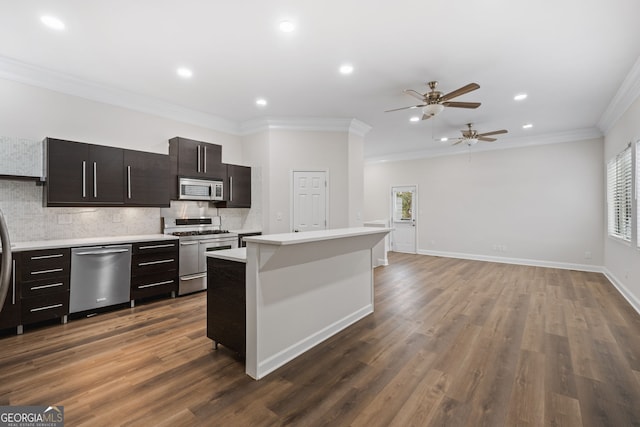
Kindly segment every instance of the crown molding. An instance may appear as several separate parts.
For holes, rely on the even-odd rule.
[[[278,130],[301,131],[347,132],[363,137],[372,127],[356,119],[340,118],[276,117],[267,117],[243,122],[240,126],[240,135],[248,135],[260,132]]]
[[[493,144],[475,144],[470,150],[474,152],[479,152],[510,149],[569,142],[602,138],[602,134],[600,130],[596,128],[587,128],[528,137],[514,138],[505,138]],[[470,153],[468,149],[461,150],[448,144],[447,145],[436,148],[378,156],[365,156],[365,163],[378,163],[392,161],[396,161],[413,160],[421,158],[430,158],[466,154]]]
[[[605,110],[597,124],[598,128],[605,134],[612,128],[617,121],[628,109],[632,104],[640,95],[640,56],[629,72],[615,95]]]
[[[70,75],[28,64],[6,57],[0,56],[0,78],[43,88],[58,92],[128,109],[158,116],[235,135],[239,133],[239,125],[232,121],[209,114],[179,106],[165,101],[115,88],[83,80]]]

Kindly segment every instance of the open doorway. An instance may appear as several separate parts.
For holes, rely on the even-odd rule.
[[[391,239],[391,251],[410,253],[417,253],[416,236],[417,225],[416,216],[417,196],[416,186],[399,186],[397,187],[392,187],[391,210],[393,229]]]

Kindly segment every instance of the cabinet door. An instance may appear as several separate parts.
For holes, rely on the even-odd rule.
[[[177,172],[179,176],[201,178],[223,179],[226,178],[226,167],[222,163],[221,159],[222,147],[219,145],[202,142],[179,137],[175,137],[170,140],[170,154],[174,158],[177,151]]]
[[[119,148],[94,145],[90,145],[89,151],[91,186],[90,192],[91,196],[91,203],[116,204],[122,204],[124,200],[123,193],[124,184],[123,167],[123,150]]]
[[[12,279],[3,307],[0,307],[0,329],[12,328],[18,326],[20,323],[19,312],[20,314],[20,299],[18,293],[18,287],[16,274],[15,259],[13,261]]]
[[[123,150],[118,148],[47,138],[47,179],[46,184],[47,206],[117,205],[123,203]]]
[[[167,155],[129,150],[124,150],[125,193],[125,205],[140,206],[169,206],[171,182],[170,177],[169,158]]]
[[[228,202],[227,203],[227,207],[251,207],[251,167],[232,165],[227,165],[228,185],[229,190],[227,193]]]
[[[87,180],[89,165],[89,145],[85,144],[55,139],[46,138],[47,166],[46,189],[48,206],[65,205],[72,205],[80,203],[88,203],[90,194],[89,189],[90,184]]]

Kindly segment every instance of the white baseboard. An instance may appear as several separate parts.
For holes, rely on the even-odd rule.
[[[612,273],[606,268],[603,268],[603,273],[605,276],[613,285],[618,291],[640,315],[640,300],[630,292],[628,288]]]
[[[539,260],[515,258],[499,257],[452,252],[433,251],[425,250],[419,250],[418,253],[424,255],[463,259],[501,263],[532,266],[574,270],[590,272],[596,272],[603,273],[603,267],[594,265],[557,262],[553,261]]]
[[[368,305],[341,319],[312,335],[307,337],[272,356],[258,363],[256,379],[260,379],[315,346],[373,312],[373,303]]]
[[[453,258],[502,263],[543,267],[602,273],[635,310],[640,314],[640,300],[614,275],[609,270],[602,266],[567,263],[539,260],[512,258],[498,257],[452,252],[447,252],[423,250],[419,250],[417,254]]]

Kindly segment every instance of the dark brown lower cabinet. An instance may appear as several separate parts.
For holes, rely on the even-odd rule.
[[[179,255],[179,246],[177,238],[176,240],[168,240],[134,243],[132,247],[131,280],[131,300],[135,300],[165,294],[172,294],[173,297],[177,291],[178,277]]]
[[[16,256],[17,260],[16,267],[20,297],[20,322],[24,325],[52,319],[60,318],[65,324],[69,312],[70,268],[70,248],[64,248],[51,249],[21,252]]]
[[[245,277],[246,267],[245,263],[213,258],[207,258],[207,336],[214,341],[215,345],[221,344],[235,352],[241,357],[245,357],[246,347],[246,300]]]

